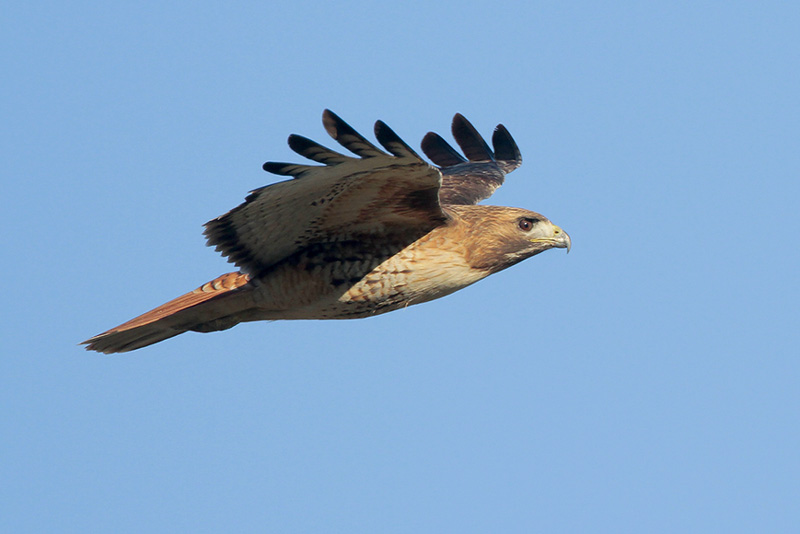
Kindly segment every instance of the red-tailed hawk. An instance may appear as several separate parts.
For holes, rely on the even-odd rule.
[[[293,178],[252,191],[243,204],[206,224],[206,240],[241,270],[224,275],[145,314],[83,342],[89,350],[110,353],[135,350],[191,330],[201,332],[224,330],[244,321],[287,319],[340,319],[363,318],[442,297],[548,249],[571,247],[569,235],[538,213],[516,208],[476,205],[503,183],[505,175],[522,164],[519,149],[507,130],[499,124],[492,135],[493,151],[463,115],[455,115],[451,131],[466,158],[435,133],[425,135],[421,149],[438,167],[425,162],[382,121],[375,123],[375,136],[388,153],[376,147],[328,109],[323,114],[323,125],[332,138],[358,157],[339,153],[304,137],[292,134],[287,141],[294,152],[323,165],[311,165],[267,162],[263,167],[268,172]]]

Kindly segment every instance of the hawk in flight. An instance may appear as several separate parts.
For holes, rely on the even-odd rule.
[[[503,183],[505,175],[522,164],[518,146],[504,126],[498,124],[492,136],[493,151],[473,126],[459,113],[454,118],[451,131],[464,156],[432,131],[423,138],[421,148],[436,166],[427,163],[382,121],[375,122],[375,134],[384,152],[327,109],[323,114],[323,125],[330,136],[355,156],[339,153],[300,135],[291,135],[287,142],[296,153],[322,165],[266,162],[263,170],[292,178],[255,190],[238,207],[204,225],[207,241],[239,268],[161,306],[84,342],[88,350],[111,353],[135,350],[189,331],[208,332],[227,329],[243,321],[290,319],[344,319],[368,317],[443,297],[550,248],[571,248],[568,234],[538,213],[517,208],[477,205]]]

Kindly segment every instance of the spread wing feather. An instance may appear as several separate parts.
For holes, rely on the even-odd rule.
[[[385,153],[376,147],[370,142],[334,113],[326,109],[323,113],[323,124],[329,135],[347,149],[363,158],[376,157],[384,156]]]
[[[462,114],[458,113],[454,117],[451,128],[453,136],[456,141],[469,161],[494,161],[494,154],[478,131]]]
[[[263,167],[267,171],[296,178],[267,186],[253,191],[240,206],[206,224],[205,234],[208,242],[242,270],[252,275],[261,273],[280,261],[314,243],[342,241],[376,235],[406,239],[412,242],[443,222],[446,216],[439,202],[438,194],[441,181],[441,172],[424,161],[382,122],[376,124],[376,137],[391,155],[377,148],[336,115],[326,109],[323,115],[323,123],[330,136],[360,158],[342,155],[300,136],[290,136],[290,146],[298,153],[325,165],[307,165],[268,162]]]
[[[300,155],[314,161],[328,165],[334,165],[356,159],[342,154],[323,146],[316,142],[300,135],[293,134],[288,137],[288,143],[291,149]]]
[[[422,161],[419,155],[412,149],[392,130],[384,122],[379,120],[375,125],[375,135],[378,140],[385,149],[398,158],[413,158]]]
[[[433,132],[428,132],[424,137],[421,144],[423,152],[436,164],[444,168],[460,164],[468,161],[464,157],[439,135]]]
[[[494,130],[492,138],[492,143],[494,147],[495,159],[499,165],[503,168],[504,172],[508,173],[519,167],[522,163],[521,153],[516,143],[504,125],[500,124]]]
[[[440,198],[441,204],[474,204],[490,196],[504,181],[505,175],[521,165],[522,159],[517,145],[503,124],[497,126],[492,137],[493,151],[474,127],[462,114],[455,114],[452,125],[452,135],[466,156],[465,158],[439,135],[431,132],[424,137],[422,143],[422,150],[434,163],[440,166],[443,177]]]

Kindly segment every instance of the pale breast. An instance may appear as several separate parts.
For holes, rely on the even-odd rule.
[[[470,268],[465,259],[464,245],[449,238],[446,232],[437,229],[407,246],[383,242],[353,241],[316,245],[291,258],[260,279],[257,303],[272,319],[339,319],[365,317],[390,311],[439,298],[480,280],[488,274]]]

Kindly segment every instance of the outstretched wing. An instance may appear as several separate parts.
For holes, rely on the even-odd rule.
[[[441,204],[474,204],[491,196],[498,187],[503,184],[505,175],[521,165],[522,160],[519,148],[506,128],[501,124],[495,128],[492,138],[493,151],[474,127],[462,114],[455,114],[452,126],[453,136],[467,158],[463,156],[438,134],[430,132],[422,139],[422,150],[434,163],[440,166],[443,177],[439,197]]]
[[[325,110],[323,114],[324,127],[333,139],[359,157],[354,157],[338,153],[311,140],[297,135],[289,136],[289,145],[295,152],[322,165],[310,165],[268,162],[263,166],[266,171],[295,178],[253,191],[240,206],[206,224],[205,234],[209,243],[246,273],[258,274],[303,248],[319,242],[337,242],[379,236],[406,239],[412,242],[443,222],[447,218],[439,203],[440,171],[423,160],[384,123],[379,120],[375,125],[376,138],[388,153],[376,147],[331,111]]]

